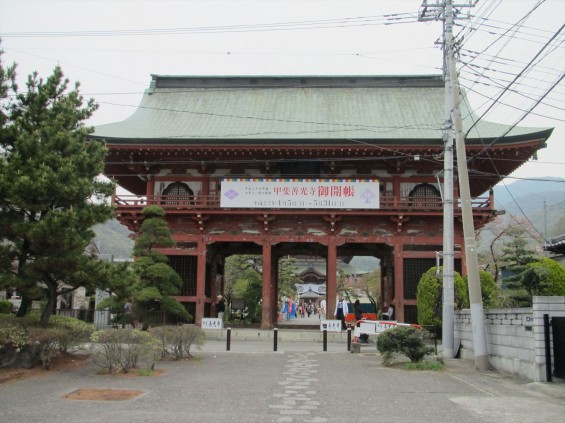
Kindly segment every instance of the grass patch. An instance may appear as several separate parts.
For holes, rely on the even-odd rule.
[[[404,363],[400,366],[407,370],[428,370],[437,371],[444,370],[445,368],[444,364],[439,361],[421,361],[423,362],[411,363],[413,362]]]
[[[141,368],[136,371],[137,376],[142,376],[144,377],[153,376],[154,372],[155,371],[151,368]]]

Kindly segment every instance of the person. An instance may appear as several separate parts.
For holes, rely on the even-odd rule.
[[[363,318],[363,313],[361,305],[359,300],[356,300],[354,304],[354,312],[356,321],[362,320]],[[360,333],[359,339],[361,342],[368,343],[368,341],[369,335],[367,334],[362,333],[361,335]]]
[[[325,298],[323,298],[320,303],[320,308],[321,310],[319,314],[320,319],[323,318],[325,319],[326,317],[326,302]]]
[[[339,292],[338,296],[338,300],[336,304],[336,308],[334,314],[335,317],[339,320],[341,320],[342,328],[342,330],[346,330],[346,325],[345,320],[348,313],[348,306],[347,301],[343,298],[343,294]]]
[[[385,302],[383,309],[387,310],[383,312],[382,317],[383,320],[393,320],[394,310],[391,303],[387,305]]]
[[[124,305],[124,312],[126,316],[128,316],[132,314],[132,303],[128,300]]]
[[[356,321],[361,320],[363,316],[363,312],[361,306],[360,301],[357,299],[354,304],[354,312]]]
[[[216,307],[217,317],[223,321],[224,314],[225,310],[225,303],[221,294],[217,296]]]

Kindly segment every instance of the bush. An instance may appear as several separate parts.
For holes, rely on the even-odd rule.
[[[66,353],[75,351],[83,342],[88,341],[95,330],[94,325],[74,318],[54,315],[50,319],[50,326],[56,329],[61,329],[58,347],[61,352]]]
[[[183,325],[179,326],[169,326],[155,327],[150,329],[150,332],[160,339],[162,347],[161,357],[172,356],[176,361],[187,357],[193,357],[190,353],[191,346],[195,344],[199,347],[201,347],[205,340],[205,335],[202,329],[193,325]]]
[[[3,323],[0,327],[0,354],[9,351],[19,351],[23,349],[28,343],[28,334],[25,328],[21,325],[7,323]]]
[[[443,280],[436,276],[436,267],[432,267],[422,275],[417,288],[417,297],[418,323],[423,326],[432,327],[437,336],[441,334],[443,306],[442,302]],[[456,309],[460,309],[468,307],[468,297],[466,285],[464,280],[458,272],[455,272],[454,285],[454,304]]]
[[[92,346],[94,363],[112,373],[120,371],[127,373],[132,369],[137,367],[140,359],[154,359],[156,354],[158,354],[160,349],[158,340],[150,333],[137,330],[128,330],[109,329],[92,333],[91,340],[96,344]]]
[[[13,315],[0,315],[0,367],[18,367],[31,368],[40,361],[45,369],[49,369],[51,359],[60,353],[70,352],[83,342],[88,340],[94,330],[94,326],[74,318],[59,316],[52,316],[50,320],[50,327],[46,329],[38,327],[40,315],[32,313],[23,317],[17,317]]]
[[[0,314],[8,314],[12,313],[13,306],[11,302],[6,300],[2,300],[1,302],[0,300]]]
[[[52,358],[60,354],[60,348],[61,340],[65,338],[67,334],[67,331],[63,329],[51,328],[43,329],[45,328],[37,328],[30,330],[29,335],[30,349],[38,356],[42,363],[44,369],[49,370]]]
[[[479,273],[480,282],[482,298],[484,308],[493,308],[499,306],[498,291],[494,278],[491,273],[481,270]],[[467,297],[468,297],[468,275],[465,275],[464,280],[465,284],[465,288]]]
[[[377,338],[377,348],[382,355],[384,364],[389,365],[391,364],[395,354],[400,354],[406,356],[414,363],[421,362],[425,356],[434,352],[433,347],[426,345],[426,340],[429,339],[429,335],[426,331],[413,327],[395,327],[382,332]]]
[[[522,274],[521,282],[523,286],[528,292],[531,298],[536,295],[547,296],[565,296],[565,269],[559,263],[554,260],[542,257],[539,261],[530,263],[526,266],[526,270]]]
[[[10,367],[15,368],[19,367],[30,368],[36,364],[38,359],[32,352],[30,347],[28,330],[22,325],[17,323],[7,323],[3,322],[0,326],[0,368]]]

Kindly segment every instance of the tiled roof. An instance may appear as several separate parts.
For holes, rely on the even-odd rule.
[[[553,252],[558,253],[565,253],[565,233],[564,235],[560,235],[559,237],[547,241],[543,248],[544,248],[544,250]]]
[[[112,144],[128,143],[191,144],[262,143],[266,141],[278,143],[330,143],[350,139],[392,141],[396,143],[441,142],[444,117],[444,84],[440,76],[353,76],[331,77],[216,77],[194,76],[154,76],[150,88],[146,91],[140,104],[134,113],[124,121],[95,127],[93,138],[106,138]],[[504,125],[482,121],[471,131],[468,142],[474,138],[491,139],[502,135],[508,127]],[[513,128],[508,136],[531,136],[548,128]],[[478,118],[470,114],[465,104],[461,109],[467,129]]]

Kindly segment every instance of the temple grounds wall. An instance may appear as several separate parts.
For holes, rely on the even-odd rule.
[[[565,297],[550,296],[552,297],[535,296],[533,300],[533,308],[501,309],[484,310],[487,341],[487,350],[489,354],[489,363],[495,369],[529,380],[539,382],[546,381],[546,367],[543,318],[544,313],[551,317],[565,317]],[[455,312],[455,339],[461,341],[460,357],[464,359],[474,359],[473,341],[470,310],[460,310]]]

